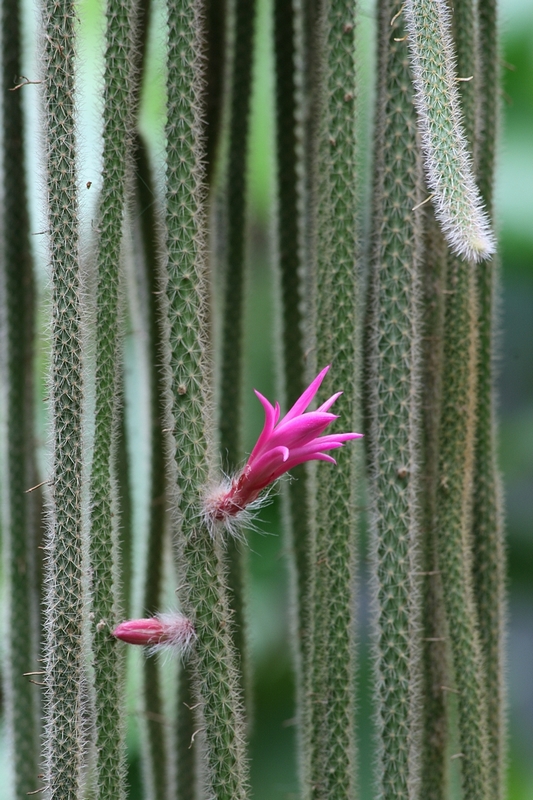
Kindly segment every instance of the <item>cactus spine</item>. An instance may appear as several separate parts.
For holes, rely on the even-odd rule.
[[[21,91],[8,91],[21,71],[21,5],[16,1],[2,4],[2,161],[3,191],[1,215],[2,242],[0,331],[3,398],[6,407],[2,447],[2,549],[7,605],[6,655],[3,673],[3,686],[6,705],[7,739],[10,744],[14,798],[20,800],[39,787],[39,705],[38,690],[24,674],[37,670],[38,630],[38,586],[35,554],[37,545],[35,499],[27,490],[36,483],[32,448],[34,419],[33,392],[34,288],[32,260],[29,243],[29,227],[24,160],[24,137]]]
[[[423,209],[419,207],[423,188],[422,166],[417,144],[416,117],[400,5],[384,0],[378,5],[379,66],[374,171],[374,231],[369,318],[369,466],[372,507],[372,540],[376,625],[375,660],[379,748],[378,777],[379,796],[386,799],[415,797],[419,774],[420,660],[419,634],[421,611],[418,571],[420,528],[419,496],[421,357],[421,288],[420,269],[423,241]]]
[[[332,390],[330,375],[335,375],[335,384],[343,387],[344,393],[338,400],[337,412],[347,426],[355,425],[356,405],[355,397],[357,340],[356,327],[357,270],[355,265],[356,213],[354,96],[355,90],[354,38],[354,2],[333,0],[324,4],[322,11],[324,68],[319,170],[323,173],[319,193],[317,239],[316,357],[318,365],[333,364],[323,386],[325,393]],[[314,609],[312,698],[311,796],[317,800],[352,798],[355,792],[355,655],[354,651],[355,487],[356,480],[354,451],[344,447],[338,454],[338,466],[326,475],[318,469],[316,505],[316,545],[313,582],[315,588]]]
[[[465,84],[471,80],[473,73],[455,72],[449,16],[445,0],[406,0],[405,14],[414,80],[422,146],[425,157],[425,168],[428,186],[432,192],[435,212],[450,247],[457,255],[477,261],[494,254],[495,242],[479,191],[476,186],[470,157],[461,119],[457,89],[458,78]]]
[[[496,421],[493,380],[495,296],[498,288],[498,258],[488,261],[481,261],[477,268],[477,286],[479,298],[479,315],[478,319],[479,341],[476,442],[475,453],[473,520],[474,586],[479,622],[481,642],[487,681],[486,688],[488,719],[490,796],[496,800],[504,796],[505,748],[504,690],[504,662],[503,645],[505,614],[505,555],[504,546],[501,478],[496,464]],[[479,24],[480,94],[479,146],[477,164],[480,190],[490,217],[492,214],[495,147],[498,116],[498,93],[499,64],[496,0],[482,0],[478,5]]]
[[[45,625],[46,740],[44,781],[47,800],[78,800],[81,794],[82,740],[80,699],[83,671],[83,599],[81,507],[82,446],[82,375],[80,321],[80,280],[78,258],[78,211],[74,106],[74,72],[76,13],[71,0],[53,0],[45,5],[43,12],[44,46],[44,109],[45,121],[49,240],[52,283],[52,326],[51,415],[53,423],[50,525],[47,538],[47,555]]]
[[[204,235],[206,218],[204,205],[203,138],[199,117],[202,74],[200,61],[202,24],[200,3],[180,0],[167,6],[168,38],[168,76],[166,205],[167,267],[165,283],[168,324],[168,366],[169,396],[173,435],[172,451],[175,463],[180,528],[177,565],[180,575],[180,596],[184,611],[195,624],[197,639],[192,657],[194,692],[197,698],[205,741],[208,795],[244,800],[248,793],[248,773],[244,747],[244,727],[235,654],[230,637],[231,620],[224,573],[222,545],[218,537],[212,537],[201,520],[202,495],[210,477],[211,452],[209,443],[210,409],[209,366],[206,353],[207,305],[207,262]]]

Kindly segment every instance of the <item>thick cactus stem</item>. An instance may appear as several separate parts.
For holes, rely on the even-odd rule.
[[[354,426],[356,412],[357,344],[359,338],[355,320],[358,272],[356,265],[356,202],[354,3],[347,0],[333,0],[324,4],[321,22],[323,83],[322,87],[319,156],[320,183],[318,196],[316,298],[316,351],[318,363],[332,363],[324,387],[329,390],[333,378],[344,391],[336,407],[344,425]],[[316,800],[351,798],[355,793],[355,646],[354,642],[355,524],[356,473],[354,448],[344,448],[339,452],[337,468],[328,476],[318,467],[317,478],[315,562],[311,582],[315,587],[312,654],[313,674],[309,690],[312,694],[310,785],[304,788]]]
[[[415,96],[424,155],[426,176],[437,218],[450,247],[459,256],[475,261],[490,257],[495,251],[495,240],[475,179],[462,123],[458,93],[458,80],[470,81],[473,75],[457,74],[454,68],[454,54],[450,28],[450,15],[444,0],[406,0],[404,13],[406,21],[416,96]]]
[[[74,83],[76,10],[71,0],[52,0],[44,7],[44,105],[47,165],[48,219],[52,284],[52,330],[51,415],[53,426],[50,526],[48,531],[45,614],[46,641],[45,646],[45,795],[48,800],[79,800],[81,793],[81,777],[83,734],[80,705],[83,668],[83,599],[81,505],[82,449],[82,382],[80,316],[80,282],[78,256],[78,210],[76,160]]]
[[[195,625],[197,640],[191,657],[194,691],[204,734],[207,793],[216,797],[243,800],[248,796],[248,771],[244,742],[244,723],[236,659],[231,640],[231,618],[220,542],[212,537],[201,520],[201,499],[209,480],[212,452],[208,438],[210,431],[210,370],[206,349],[208,314],[205,194],[203,163],[203,132],[199,120],[202,80],[202,3],[180,0],[167,6],[168,36],[168,79],[166,205],[167,267],[165,283],[168,346],[167,361],[175,478],[180,531],[177,544],[182,609]]]
[[[421,603],[419,578],[421,421],[420,414],[422,337],[421,332],[421,288],[420,267],[423,243],[423,210],[420,206],[423,186],[422,165],[417,142],[416,113],[399,5],[383,0],[379,4],[379,63],[374,171],[374,250],[371,264],[368,363],[370,440],[369,453],[376,624],[375,662],[379,743],[378,782],[379,796],[386,800],[414,798],[419,776],[420,758],[420,635]]]
[[[24,129],[21,91],[11,91],[14,77],[20,75],[22,39],[20,2],[13,0],[2,5],[2,142],[1,169],[3,180],[1,219],[0,227],[2,234],[0,274],[0,330],[2,399],[5,404],[1,463],[2,515],[2,552],[6,605],[6,633],[3,678],[9,758],[12,770],[13,798],[20,800],[39,787],[39,691],[26,673],[37,671],[39,582],[37,576],[36,552],[38,523],[35,506],[36,496],[26,491],[36,484],[34,460],[33,413],[33,380],[34,296],[33,266],[30,252],[25,169]]]

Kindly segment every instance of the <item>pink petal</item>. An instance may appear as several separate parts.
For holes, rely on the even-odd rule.
[[[279,418],[280,410],[277,401],[275,407],[272,406],[268,400],[261,393],[256,390],[253,390],[263,406],[265,413],[265,420],[263,429],[249,457],[248,462],[249,464],[258,455],[264,445],[268,440]]]
[[[325,412],[309,412],[295,418],[286,423],[282,420],[272,433],[269,444],[273,447],[283,444],[290,448],[303,444],[320,435],[337,417],[335,415]]]
[[[289,459],[290,452],[288,448],[284,446],[279,446],[269,450],[260,456],[250,468],[248,475],[248,481],[252,490],[256,491],[275,479],[271,476],[276,473],[279,468],[282,467],[280,474],[287,470],[283,465]]]
[[[328,411],[333,404],[343,393],[342,391],[334,394],[317,409],[318,412],[323,412]]]
[[[303,413],[310,404],[317,392],[325,376],[330,368],[330,364],[321,371],[287,413],[282,420],[282,423],[286,422]]]

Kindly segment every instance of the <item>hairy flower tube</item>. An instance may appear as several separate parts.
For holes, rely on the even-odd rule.
[[[148,646],[153,651],[164,648],[175,648],[182,652],[186,652],[194,640],[196,635],[193,625],[189,619],[177,613],[159,614],[150,618],[129,620],[119,624],[113,632],[113,636],[129,644]]]
[[[243,469],[232,479],[210,493],[204,502],[207,521],[225,523],[231,527],[232,520],[257,500],[262,490],[297,465],[312,460],[320,460],[336,464],[335,458],[325,452],[341,447],[346,441],[363,437],[358,433],[338,433],[322,435],[327,427],[339,417],[328,410],[343,392],[336,392],[315,411],[307,411],[329,369],[328,365],[316,377],[284,417],[280,420],[280,407],[277,401],[274,407],[260,392],[254,390],[265,411],[265,421],[263,429]]]

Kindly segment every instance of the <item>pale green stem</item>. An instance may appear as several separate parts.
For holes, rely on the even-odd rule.
[[[450,16],[445,0],[406,0],[404,12],[408,34],[407,42],[410,50],[422,147],[424,152],[426,176],[437,218],[450,247],[457,255],[477,261],[494,253],[495,241],[475,179],[462,120],[458,92],[459,78],[464,85],[475,76],[454,70],[454,51],[450,28]],[[470,42],[471,51],[475,46]]]

